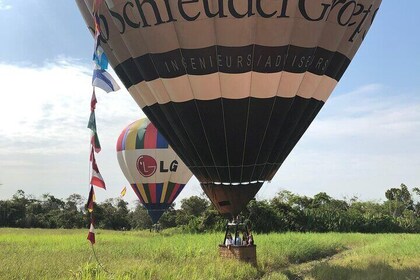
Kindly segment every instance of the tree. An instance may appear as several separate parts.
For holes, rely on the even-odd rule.
[[[253,231],[258,232],[264,233],[273,232],[281,232],[287,229],[286,221],[283,215],[275,210],[275,208],[267,201],[258,201],[254,199],[249,202],[247,208],[249,220],[251,223]]]
[[[100,228],[101,227],[106,229],[121,230],[130,229],[131,227],[128,218],[128,213],[129,213],[126,202],[120,199],[107,199],[102,203],[98,205],[94,206],[95,210],[95,216]]]
[[[406,185],[401,183],[400,188],[392,188],[386,191],[385,195],[388,200],[388,204],[390,213],[394,218],[402,216],[404,210],[409,209],[414,210],[413,207],[413,202],[412,197]]]
[[[130,213],[129,217],[130,223],[132,228],[139,229],[150,229],[153,223],[146,209],[140,202],[136,202],[137,204],[134,211]]]
[[[202,215],[206,210],[209,206],[209,202],[207,199],[201,198],[197,196],[191,196],[191,197],[183,199],[181,202],[181,210],[185,211],[186,215],[191,216],[198,217]]]
[[[324,192],[319,192],[321,193],[316,194],[313,199],[312,201],[312,205],[310,205],[314,208],[318,208],[322,206],[323,205],[330,203],[332,199],[332,197],[331,197]]]
[[[208,200],[197,196],[191,196],[191,197],[181,200],[181,209],[177,211],[176,220],[176,224],[179,225],[186,225],[191,224],[191,220],[202,216],[210,204]],[[194,226],[199,223],[198,222],[194,222]]]
[[[14,227],[27,227],[26,218],[26,210],[29,203],[29,201],[25,194],[26,193],[22,190],[18,190],[13,196],[11,201],[10,206],[8,209],[7,218],[9,226]]]
[[[128,217],[129,213],[128,206],[127,208],[128,203],[125,201],[121,199],[118,199],[117,202],[117,206],[116,204],[117,209],[116,213],[117,227],[118,229],[127,230],[131,229],[131,225],[130,225]]]
[[[58,227],[65,228],[83,228],[85,223],[84,218],[84,214],[83,210],[84,200],[82,196],[78,194],[72,194],[67,198],[62,210],[60,212],[57,219],[58,223]]]
[[[174,208],[175,207],[175,203],[173,203],[164,213],[160,219],[159,222],[162,228],[168,228],[175,227],[177,226],[176,222],[176,218],[177,212]]]
[[[85,199],[79,194],[74,193],[76,194],[72,194],[66,199],[66,203],[65,208],[68,210],[82,210],[85,202]]]

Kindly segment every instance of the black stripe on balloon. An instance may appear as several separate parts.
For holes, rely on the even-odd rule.
[[[273,149],[277,139],[283,132],[280,128],[288,115],[293,102],[293,98],[271,98],[267,99],[256,99],[251,102],[249,114],[249,125],[250,129],[248,129],[244,157],[244,164],[254,163],[253,169],[242,173],[241,180],[244,181],[250,181],[259,180],[258,175],[260,175],[264,165]]]
[[[277,171],[298,142],[312,122],[316,116],[322,108],[324,104],[320,102],[317,106],[308,108],[312,112],[308,112],[308,117],[301,120],[301,123],[298,125],[301,129],[296,129],[293,133],[290,140],[287,143],[282,152],[280,157],[276,159],[275,163],[269,164],[269,172],[268,179],[271,180],[274,176]]]
[[[170,204],[166,203],[167,202],[162,203],[158,202],[160,203],[145,203],[145,206],[147,210],[161,210],[165,211],[166,209],[170,207]]]
[[[333,52],[319,47],[311,48],[307,48],[295,46],[289,46],[271,47],[256,45],[247,45],[249,46],[235,47],[214,46],[198,49],[179,49],[159,54],[148,54],[135,58],[128,59],[115,67],[115,71],[127,88],[142,81],[151,81],[159,78],[176,78],[187,74],[194,75],[205,75],[219,72],[232,74],[245,73],[251,71],[262,73],[275,73],[283,71],[294,73],[303,73],[308,72],[318,75],[325,75],[339,81],[350,63],[350,59],[338,52]]]
[[[215,120],[205,117],[200,110],[197,100],[186,101],[188,102],[175,103],[171,102],[161,106],[173,106],[174,110],[176,113],[182,124],[183,134],[188,137],[192,144],[191,149],[195,149],[199,157],[195,161],[196,167],[205,166],[205,168],[196,168],[201,171],[200,173],[206,176],[207,174],[207,180],[218,181],[221,179],[218,173],[211,148],[208,143],[207,138],[208,134],[214,133],[214,131],[208,131],[203,129],[202,123],[210,122]],[[208,102],[206,105],[211,106],[217,113],[218,106],[212,102]],[[218,118],[222,118],[222,114],[217,114]],[[193,173],[194,166],[190,169]]]
[[[191,166],[195,165],[191,162],[191,159],[199,158],[199,156],[195,150],[188,136],[183,128],[182,123],[178,117],[178,115],[173,106],[162,106],[160,107],[154,107],[152,111],[150,107],[144,107],[143,110],[144,112],[165,138],[173,149],[178,152],[177,154],[187,166]],[[205,178],[210,176],[201,175],[202,170],[196,170],[194,171],[190,168],[197,178]]]
[[[143,188],[146,195],[145,201],[147,198],[147,200],[150,204],[152,201],[150,192],[149,185],[148,183],[144,183],[146,184],[141,184]]]
[[[277,170],[282,164],[293,148],[301,138],[320,110],[322,108],[323,102],[313,99],[295,98],[292,108],[286,121],[281,129],[284,133],[279,137],[278,136],[275,148],[271,153],[268,162],[261,173],[257,177],[263,177],[271,180]]]
[[[133,85],[137,84],[145,80],[144,79],[143,77],[140,73],[137,66],[132,58],[126,60],[114,67],[114,69],[116,73],[124,85],[127,89]]]
[[[250,97],[235,100],[222,98],[208,101],[202,100],[193,100],[180,103],[154,104],[147,107],[146,114],[154,113],[155,117],[161,118],[160,114],[166,112],[165,117],[172,118],[166,107],[172,107],[177,114],[173,116],[184,123],[184,133],[175,133],[182,138],[186,137],[189,139],[179,139],[179,142],[191,142],[193,146],[174,146],[175,153],[188,154],[189,158],[187,165],[198,178],[200,182],[250,182],[258,180],[267,180],[274,165],[278,166],[279,160],[283,161],[306,130],[324,103],[315,99],[307,99],[297,96],[293,98],[276,97],[263,99]],[[168,131],[172,129],[167,122],[161,129]],[[194,152],[184,150],[194,149]]]

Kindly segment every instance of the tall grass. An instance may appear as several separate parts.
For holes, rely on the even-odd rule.
[[[96,233],[97,244],[94,246],[100,265],[96,261],[89,243],[86,239],[87,231],[83,230],[0,229],[0,279],[189,279],[285,279],[301,275],[300,264],[315,261],[311,267],[306,267],[304,275],[310,279],[365,279],[363,278],[345,278],[336,275],[338,270],[345,277],[352,275],[362,275],[370,270],[385,269],[389,267],[393,271],[399,272],[403,269],[409,277],[420,271],[420,235],[385,235],[341,234],[332,233],[320,234],[286,233],[282,234],[256,235],[258,267],[254,267],[249,264],[218,258],[218,245],[223,237],[222,233],[210,234],[185,234],[169,231],[158,233],[143,231],[118,232],[101,230]],[[318,262],[325,257],[333,257],[329,262]],[[336,253],[343,256],[335,259]],[[371,278],[375,279],[394,279],[392,278]]]
[[[337,279],[337,277],[342,277],[339,279],[368,279],[366,280],[386,279],[420,280],[420,235],[398,234],[400,235],[384,234],[379,235],[371,235],[370,241],[363,246],[350,251],[343,257],[331,260],[330,262],[317,265],[311,272],[312,279]]]

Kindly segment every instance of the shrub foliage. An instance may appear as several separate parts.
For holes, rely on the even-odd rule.
[[[420,233],[420,188],[415,188],[410,191],[406,185],[402,184],[399,188],[391,188],[385,192],[386,200],[382,202],[368,201],[361,201],[356,197],[349,199],[336,199],[323,192],[319,193],[312,197],[298,195],[286,190],[280,192],[270,200],[252,200],[241,214],[241,219],[246,220],[254,231],[259,233],[294,231],[301,232],[352,232],[375,233]],[[78,194],[73,194],[63,200],[46,193],[40,198],[35,198],[20,190],[11,199],[0,201],[0,227],[35,228],[82,228],[88,226],[89,220],[84,198]],[[208,200],[203,197],[193,196],[182,200],[178,210],[173,204],[160,219],[160,228],[167,228],[178,227],[185,231],[193,233],[223,230],[226,220],[220,216]],[[120,199],[109,199],[101,203],[95,204],[95,217],[96,227],[115,230],[148,229],[153,226],[145,208],[139,204],[133,209],[128,209],[128,203]]]

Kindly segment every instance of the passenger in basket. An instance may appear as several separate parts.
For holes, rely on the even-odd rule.
[[[232,237],[230,233],[228,233],[226,238],[225,245],[225,247],[226,245],[229,250],[230,248],[230,246],[234,244],[233,243]]]
[[[242,239],[242,245],[245,246],[248,244],[248,237],[246,232],[243,232]]]
[[[241,246],[242,245],[242,241],[239,235],[235,238],[235,245],[237,246]]]
[[[247,244],[248,246],[253,245],[254,245],[254,242],[252,232],[250,231],[248,236],[248,240]]]

